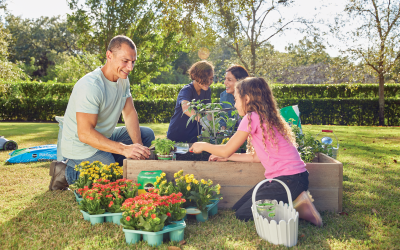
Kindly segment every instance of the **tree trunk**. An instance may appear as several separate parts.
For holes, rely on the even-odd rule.
[[[379,72],[379,125],[381,126],[385,126],[384,115],[384,77],[383,72]]]

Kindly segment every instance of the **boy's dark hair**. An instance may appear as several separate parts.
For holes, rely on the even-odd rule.
[[[120,49],[122,44],[125,44],[129,46],[130,48],[135,50],[136,52],[136,46],[134,42],[128,37],[123,35],[118,35],[111,39],[111,40],[108,46],[107,50],[112,52]]]
[[[225,71],[227,72],[231,72],[231,74],[235,77],[237,81],[241,80],[247,77],[249,77],[249,73],[248,72],[243,66],[239,65],[232,65]]]
[[[196,80],[199,84],[204,85],[208,85],[209,83],[209,79],[211,75],[214,75],[214,67],[211,62],[206,61],[204,60],[205,61],[200,61],[193,64],[188,71],[189,76],[192,80]]]

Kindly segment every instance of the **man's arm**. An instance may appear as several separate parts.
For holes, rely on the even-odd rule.
[[[102,151],[123,155],[127,158],[139,159],[143,159],[147,158],[150,154],[149,149],[139,144],[126,145],[122,143],[113,141],[107,138],[103,135],[97,131],[95,129],[97,122],[98,114],[91,114],[78,112],[76,113],[78,136],[80,141],[89,145]]]
[[[137,112],[134,106],[132,97],[127,97],[125,105],[122,111],[122,113],[125,123],[125,125],[130,136],[134,145],[136,143],[143,145],[141,138],[141,134],[140,130],[138,117]]]

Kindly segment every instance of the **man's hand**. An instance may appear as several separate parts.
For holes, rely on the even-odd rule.
[[[210,161],[224,162],[228,161],[228,158],[216,156],[217,155],[210,155],[209,160]]]
[[[129,158],[137,160],[143,160],[149,158],[150,154],[150,152],[149,148],[137,143],[129,145],[124,145],[123,155],[127,158]]]

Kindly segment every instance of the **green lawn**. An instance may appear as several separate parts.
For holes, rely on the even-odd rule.
[[[343,211],[347,213],[342,215],[326,212],[322,212],[324,227],[320,229],[304,221],[299,222],[299,240],[295,249],[400,249],[400,219],[400,164],[400,127],[392,127],[310,126],[306,124],[302,129],[316,135],[321,129],[333,129],[339,139],[340,149],[338,160],[344,163],[343,202]],[[110,223],[93,226],[88,222],[83,220],[71,191],[48,192],[49,179],[49,163],[39,163],[8,165],[4,164],[9,152],[0,151],[0,175],[2,179],[0,183],[0,249],[152,249],[145,244],[126,245],[121,227]],[[253,222],[244,223],[235,219],[231,210],[222,211],[205,223],[199,223],[189,220],[185,233],[186,244],[181,246],[177,243],[164,243],[159,249],[165,249],[169,246],[179,246],[184,249],[256,249],[285,248],[267,243],[257,236]],[[58,128],[57,123],[10,123],[2,122],[0,126],[0,134],[17,142],[20,148],[39,145],[56,143]],[[168,124],[140,124],[152,127],[158,137],[165,137]]]

